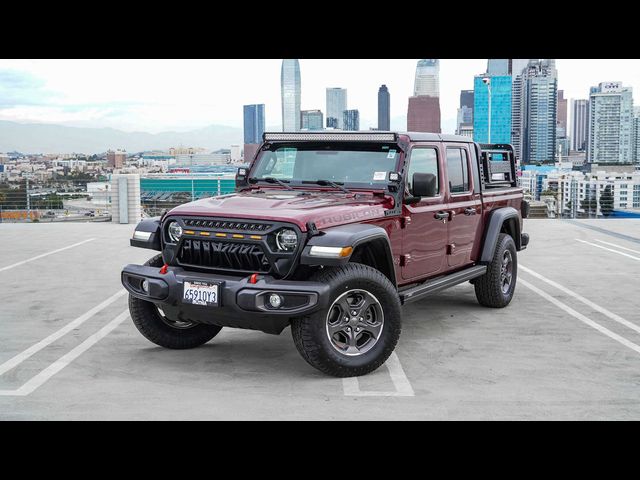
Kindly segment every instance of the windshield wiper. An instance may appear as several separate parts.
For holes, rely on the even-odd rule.
[[[293,190],[293,188],[288,185],[289,181],[290,180],[281,180],[277,178],[273,177],[255,178],[256,177],[248,179],[250,183],[257,183],[258,181],[262,181],[273,184],[276,183],[282,186],[288,190]]]
[[[311,181],[302,181],[303,184],[316,184],[322,186],[331,186],[331,187],[339,189],[346,193],[352,193],[351,191],[341,185],[344,185],[343,181],[339,183],[327,180],[325,180],[319,179],[321,180]]]

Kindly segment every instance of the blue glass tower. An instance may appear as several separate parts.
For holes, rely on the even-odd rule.
[[[511,76],[490,76],[491,86],[491,134],[490,143],[511,143],[512,103],[512,87]],[[488,86],[482,81],[485,76],[479,75],[474,78],[474,89],[473,132],[474,140],[480,143],[489,143],[489,130],[488,126],[489,118],[489,97]]]
[[[254,104],[250,105],[244,105],[244,144],[258,144],[262,142],[262,138],[265,128],[265,104]]]

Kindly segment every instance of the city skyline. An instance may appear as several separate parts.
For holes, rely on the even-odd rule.
[[[183,131],[213,125],[243,126],[242,104],[265,103],[267,115],[266,126],[270,130],[281,124],[280,85],[281,59],[261,60],[41,60],[0,60],[0,119],[23,123],[47,123],[72,126],[114,128],[126,131],[141,131],[155,133],[174,130]],[[360,110],[360,128],[377,127],[377,90],[383,82],[394,94],[390,115],[392,129],[401,129],[406,121],[407,102],[414,89],[416,60],[322,60],[306,59],[300,61],[301,74],[305,77],[301,103],[301,110],[324,109],[326,87],[339,86],[349,90],[349,107]],[[587,99],[590,87],[605,81],[620,81],[640,93],[640,60],[571,60],[557,59],[556,64],[558,72],[558,88],[564,90],[566,99]],[[440,59],[440,95],[443,133],[455,132],[460,90],[473,89],[473,77],[487,69],[487,59],[455,60]],[[158,69],[173,73],[165,76],[157,75]],[[190,75],[178,75],[182,70]]]

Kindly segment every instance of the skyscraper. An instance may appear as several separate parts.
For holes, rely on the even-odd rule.
[[[564,90],[558,90],[557,95],[557,121],[558,127],[562,129],[564,133],[563,137],[568,137],[567,118],[568,100],[564,98]]]
[[[243,109],[244,117],[244,144],[257,144],[261,143],[263,134],[265,129],[265,104],[253,104],[251,105],[244,105]]]
[[[487,70],[487,74],[491,76],[506,76],[510,75],[509,67],[510,63],[509,59],[488,59]]]
[[[359,112],[356,108],[351,110],[343,110],[343,130],[355,131],[359,130]]]
[[[633,159],[632,143],[633,131],[633,103],[631,87],[623,87],[621,82],[604,82],[590,89],[588,126],[587,163],[630,163]]]
[[[424,96],[439,97],[439,59],[421,59],[417,64],[414,87],[414,96]]]
[[[378,130],[390,130],[390,95],[387,86],[383,84],[379,89],[378,94]]]
[[[516,76],[520,75],[527,66],[529,62],[529,59],[509,59],[509,75],[510,73],[515,80]]]
[[[633,162],[640,164],[640,107],[634,107],[633,128],[633,142],[634,150],[633,148],[634,155]]]
[[[326,105],[327,127],[332,128],[343,128],[343,113],[347,108],[347,91],[346,89],[334,87],[334,88],[326,88]]]
[[[417,132],[422,132],[441,133],[441,112],[440,110],[439,97],[426,96],[415,96],[409,98],[407,120],[407,127],[408,131]]]
[[[588,100],[584,99],[574,99],[571,103],[571,149],[574,151],[586,151],[587,131],[588,107]]]
[[[540,60],[532,59],[522,73],[513,81],[512,120],[512,142],[517,156],[523,164],[554,161],[556,153],[557,101],[557,72],[555,68],[555,59],[546,59]]]
[[[281,89],[282,117],[283,131],[288,132],[296,131],[300,129],[301,93],[301,82],[300,69],[298,59],[284,59],[282,63],[281,72]]]
[[[461,134],[462,131],[467,132],[473,129],[473,124],[474,90],[462,90],[460,94],[460,105],[457,112],[457,119],[456,134]]]
[[[323,114],[321,110],[306,110],[301,112],[301,128],[308,130],[320,130],[324,129]]]
[[[477,75],[474,79],[473,137],[475,141],[482,143],[511,143],[512,101],[512,92],[511,75]],[[491,90],[491,124],[489,133],[489,86]],[[490,86],[484,82],[482,78],[489,78]]]
[[[441,133],[441,114],[439,100],[439,60],[435,59],[423,59],[418,61],[416,71],[414,87],[414,96],[409,98],[407,120],[407,128],[409,131]]]
[[[461,90],[460,95],[460,107],[467,107],[471,109],[473,109],[474,105],[474,90]]]

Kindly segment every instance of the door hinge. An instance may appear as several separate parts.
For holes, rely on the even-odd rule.
[[[403,267],[407,265],[410,262],[411,258],[410,254],[405,254],[407,255],[400,255],[400,266]]]
[[[452,255],[455,251],[456,246],[455,245],[454,243],[447,245],[447,255]]]
[[[409,216],[404,216],[400,218],[400,224],[401,228],[406,228],[411,222],[411,217]]]

